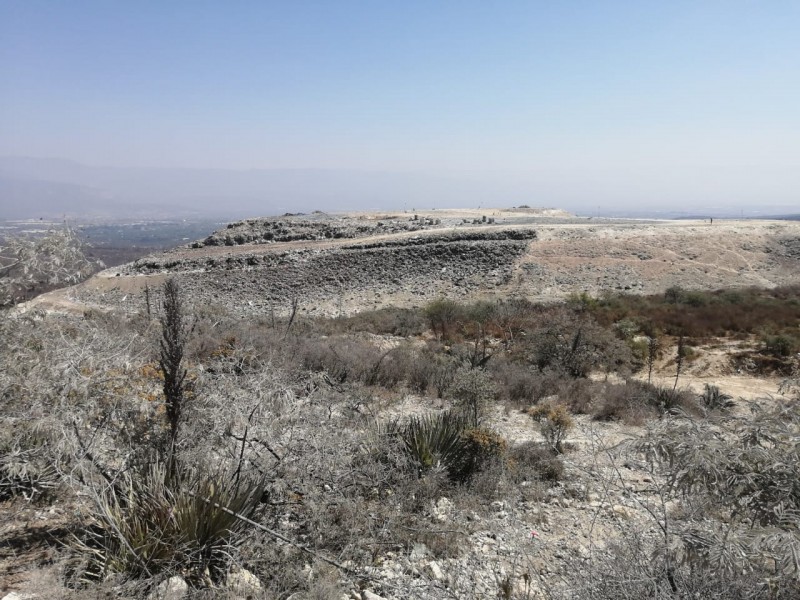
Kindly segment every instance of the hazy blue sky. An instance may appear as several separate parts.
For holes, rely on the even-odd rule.
[[[426,1],[149,2],[0,0],[0,154],[68,158],[95,165],[248,168],[320,168],[425,172],[516,178],[550,195],[591,193],[633,201],[653,185],[677,196],[719,202],[738,193],[752,203],[763,197],[787,205],[800,203],[800,1],[641,1],[456,2]]]

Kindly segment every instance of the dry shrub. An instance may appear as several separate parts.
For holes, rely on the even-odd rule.
[[[473,425],[477,425],[482,420],[486,409],[490,402],[495,396],[494,382],[484,370],[464,366],[456,371],[454,379],[448,395],[453,399],[454,404],[471,418]]]
[[[383,350],[371,342],[351,336],[327,338],[299,337],[293,341],[295,359],[301,368],[314,372],[325,372],[331,380],[341,383],[360,383],[370,386],[381,386],[391,391],[406,381],[416,392],[427,388],[432,367],[426,367],[413,347],[409,345],[402,345]]]
[[[494,364],[490,363],[490,372],[494,380],[499,398],[509,402],[512,407],[525,408],[545,398],[553,396],[568,398],[569,394],[564,393],[572,384],[579,385],[579,381],[564,377],[564,374],[552,369],[547,369],[540,371],[534,368],[529,364],[519,360],[508,360],[500,357]]]
[[[720,290],[716,292],[673,290],[666,295],[644,296],[621,294],[605,298],[590,310],[603,325],[610,325],[625,318],[637,318],[650,322],[652,328],[662,331],[668,335],[684,335],[697,338],[716,337],[734,334],[759,334],[765,330],[775,332],[790,332],[796,328],[800,315],[800,305],[797,301],[800,286],[795,285],[769,289],[750,288],[735,290]]]
[[[530,416],[539,423],[541,433],[550,447],[558,454],[564,453],[564,444],[568,431],[574,427],[574,421],[565,406],[560,404],[544,403],[533,407],[527,411]]]
[[[410,390],[414,392],[422,395],[426,394],[433,381],[436,369],[436,365],[430,352],[426,351],[413,353],[408,363],[407,384]]]
[[[390,335],[407,338],[421,335],[426,331],[428,324],[421,310],[416,309],[389,307],[385,307],[377,310],[360,312],[352,316],[318,320],[315,326],[319,332],[329,335],[340,333],[367,332],[379,335]]]
[[[76,283],[90,276],[102,263],[90,261],[84,253],[83,243],[75,231],[66,226],[51,230],[40,236],[26,235],[5,236],[0,247],[0,308],[26,300],[46,291]]]
[[[330,378],[340,383],[348,381],[366,381],[376,362],[376,358],[381,356],[380,350],[371,344],[352,338],[333,338],[327,339],[305,338],[298,341],[297,351],[302,367],[311,371],[319,372],[323,371],[327,373]]]
[[[542,374],[536,371],[524,362],[498,359],[491,366],[491,370],[498,392],[499,398],[516,406],[528,406],[542,397]]]
[[[697,415],[701,412],[697,396],[689,390],[659,386],[636,380],[629,380],[624,384],[606,386],[604,391],[591,413],[594,419],[601,421],[620,421],[632,425],[640,425],[650,418],[665,414],[673,414],[680,412]]]
[[[798,583],[788,578],[779,578],[766,586],[757,573],[749,570],[731,572],[696,564],[681,564],[667,558],[668,554],[663,547],[653,540],[660,532],[628,528],[617,532],[616,541],[609,544],[606,552],[594,552],[588,561],[577,559],[567,567],[570,574],[569,580],[560,588],[551,588],[547,596],[548,600],[639,600],[646,597],[655,600],[670,600],[676,598],[701,598],[705,600],[755,599],[792,600],[800,593]]]
[[[401,345],[378,355],[374,360],[372,368],[369,372],[364,383],[368,385],[379,385],[389,390],[394,389],[404,382],[408,380],[416,362],[416,351],[408,345]]]
[[[507,449],[507,441],[496,432],[484,428],[474,427],[463,432],[462,436],[466,444],[468,453],[472,458],[472,463],[470,470],[474,474],[485,469],[487,465],[495,461],[498,461],[504,456]]]
[[[592,413],[593,418],[599,421],[621,421],[630,425],[642,425],[647,419],[655,417],[659,414],[652,402],[653,386],[636,380],[629,380],[623,384],[610,384],[605,387]]]
[[[535,442],[526,442],[512,447],[508,450],[507,457],[508,470],[513,483],[521,483],[527,481],[538,481],[555,482],[563,479],[564,467],[561,458],[549,448]]]
[[[438,530],[431,528],[425,530],[419,531],[415,541],[424,543],[434,558],[438,559],[457,558],[465,551],[465,540],[468,539],[466,533],[462,533],[451,529],[444,529]]]
[[[559,402],[567,406],[572,413],[577,414],[591,414],[594,410],[598,400],[602,395],[605,384],[587,379],[566,379],[559,382],[555,390],[554,395],[558,397]]]
[[[437,354],[428,355],[431,357],[431,370],[430,383],[435,391],[437,398],[441,399],[449,394],[456,378],[456,374],[460,366],[460,362],[445,354]]]
[[[666,417],[648,429],[647,434],[630,444],[664,480],[655,490],[663,503],[673,502],[683,509],[672,513],[672,518],[660,517],[658,511],[649,513],[661,535],[661,542],[651,542],[632,554],[646,553],[655,558],[649,566],[636,562],[620,567],[607,582],[615,581],[626,593],[614,597],[628,597],[635,580],[655,590],[660,584],[675,597],[752,597],[793,598],[798,594],[800,542],[798,519],[800,504],[800,451],[797,444],[800,416],[796,400],[765,407],[754,403],[746,415],[718,415],[711,419],[698,420],[682,417]],[[636,538],[622,536],[625,544]]]

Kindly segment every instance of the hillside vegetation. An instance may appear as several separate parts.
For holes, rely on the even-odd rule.
[[[71,316],[32,309],[1,314],[0,396],[2,403],[0,482],[6,549],[0,552],[3,589],[20,589],[45,597],[160,597],[167,591],[198,598],[474,598],[795,598],[800,592],[800,454],[800,398],[790,379],[797,375],[800,310],[796,288],[703,292],[676,289],[647,297],[577,294],[564,303],[539,304],[513,297],[462,303],[441,296],[416,308],[387,308],[339,318],[311,317],[292,307],[287,314],[264,312],[242,319],[238,311],[194,298],[176,279],[137,293],[137,310],[91,310]],[[753,375],[785,379],[782,396],[734,399],[711,378],[701,390],[684,384],[711,344],[736,343],[743,356],[729,355],[731,371],[755,364]]]

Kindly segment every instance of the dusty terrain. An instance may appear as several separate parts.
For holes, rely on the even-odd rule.
[[[295,298],[303,314],[335,316],[386,306],[421,306],[444,295],[455,299],[524,297],[536,301],[556,301],[574,293],[620,291],[643,294],[662,292],[673,285],[695,290],[753,286],[770,287],[800,282],[800,223],[785,221],[660,221],[580,219],[555,210],[420,211],[415,214],[296,215],[240,222],[192,244],[102,272],[78,286],[48,293],[17,309],[22,313],[34,308],[80,316],[88,309],[143,312],[147,298],[169,277],[176,277],[194,305],[223,307],[241,318],[286,313]],[[396,598],[545,598],[580,569],[592,569],[612,558],[611,543],[627,536],[657,539],[659,514],[674,510],[658,495],[661,483],[645,465],[611,449],[644,429],[616,422],[599,422],[581,414],[569,434],[564,480],[549,488],[525,481],[517,501],[496,500],[476,510],[456,496],[434,499],[423,510],[433,532],[456,534],[461,547],[456,556],[440,556],[424,544],[377,552],[371,565],[351,565],[365,576],[360,585],[337,599]],[[17,544],[0,553],[1,592],[13,590],[41,594],[37,578],[57,579],[48,565],[55,544],[41,542],[38,529],[59,527],[71,507],[55,505],[47,512],[19,503],[6,506],[0,536]],[[778,378],[754,377],[733,367],[729,356],[748,345],[749,340],[709,340],[681,372],[679,386],[700,393],[706,383],[715,384],[738,401],[735,410],[745,414],[749,401],[765,404],[785,402]],[[532,419],[521,410],[493,406],[487,424],[512,445],[544,440]],[[425,413],[446,405],[409,392],[379,415],[381,419]],[[676,374],[670,346],[655,366],[653,381],[671,388]],[[303,401],[312,407],[316,401],[312,392]],[[309,559],[308,573],[319,567]]]
[[[506,210],[440,210],[410,214],[382,214],[368,213],[296,215],[237,222],[203,240],[102,272],[79,286],[42,296],[32,304],[78,309],[82,306],[117,306],[133,312],[142,309],[145,286],[156,286],[167,276],[176,276],[198,302],[208,305],[219,304],[245,315],[270,312],[286,314],[293,299],[298,299],[301,313],[335,316],[383,306],[420,306],[438,297],[475,298],[525,297],[537,301],[559,300],[573,293],[601,294],[605,290],[655,294],[677,284],[690,290],[754,286],[771,287],[800,281],[800,223],[789,221],[655,221],[577,218],[553,209],[510,209]]]

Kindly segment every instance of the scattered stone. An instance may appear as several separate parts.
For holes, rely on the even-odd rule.
[[[439,581],[444,581],[445,577],[444,573],[439,565],[436,561],[432,561],[427,564],[425,568],[425,572],[433,579]]]
[[[162,582],[147,596],[147,600],[183,600],[188,597],[189,590],[188,585],[182,577],[178,576],[174,576]]]
[[[33,600],[37,597],[33,594],[20,592],[11,592],[4,596],[1,600]]]
[[[611,510],[613,514],[623,519],[630,519],[630,514],[628,510],[625,506],[619,505],[614,505]]]
[[[448,521],[454,510],[454,506],[451,500],[445,497],[441,497],[436,503],[432,511],[432,515],[437,521],[444,522]]]
[[[418,561],[422,559],[429,554],[429,550],[427,546],[423,543],[415,543],[413,546],[410,557],[411,561]]]
[[[253,573],[246,569],[242,568],[236,568],[229,573],[226,582],[226,587],[233,593],[240,596],[249,597],[255,596],[261,593],[262,589],[262,585],[260,581]]]

